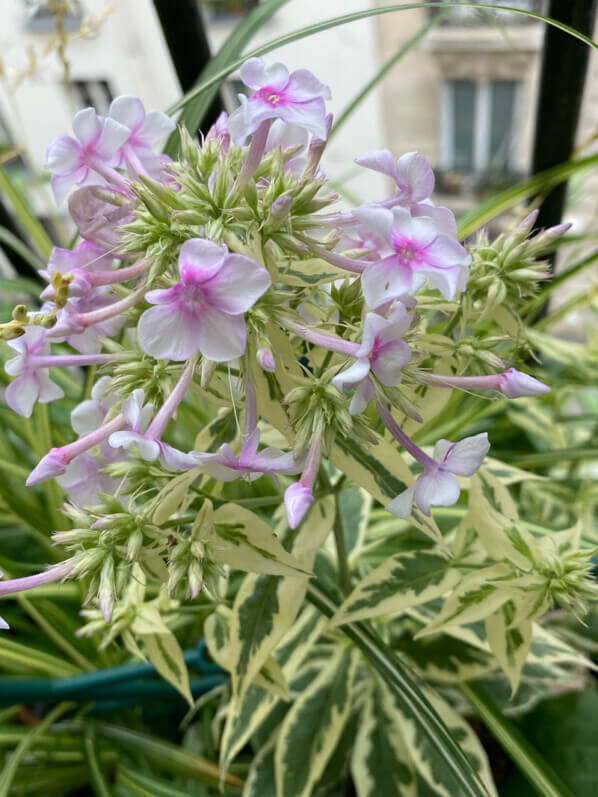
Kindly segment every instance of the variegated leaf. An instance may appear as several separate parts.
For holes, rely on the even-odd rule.
[[[406,633],[395,641],[394,647],[426,680],[437,683],[461,683],[468,680],[492,676],[497,670],[496,661],[489,651],[470,644],[447,633],[440,634],[421,640],[415,640]]]
[[[237,753],[253,735],[279,701],[273,695],[253,683],[247,690],[242,698],[230,703],[221,744],[221,766],[224,772]],[[275,658],[281,667],[286,680],[291,682],[305,659],[310,653],[325,624],[324,618],[312,607],[307,607],[293,624],[284,637],[276,652]]]
[[[244,579],[235,599],[231,624],[231,658],[234,663],[231,674],[234,694],[239,698],[291,626],[302,606],[307,586],[307,578],[298,576],[286,577],[251,574]],[[329,496],[314,503],[304,521],[297,531],[292,547],[292,554],[304,570],[311,569],[316,554],[330,532],[334,521],[334,496]]]
[[[162,633],[145,634],[141,637],[145,645],[145,652],[161,676],[167,681],[193,706],[193,700],[190,689],[188,670],[186,666],[181,648],[175,636],[170,632]]]
[[[168,485],[161,490],[158,494],[151,502],[151,518],[153,523],[160,525],[169,519],[179,508],[186,496],[190,486],[200,475],[199,469],[192,469],[175,477],[169,481]]]
[[[213,513],[214,533],[210,536],[211,550],[215,559],[226,564],[235,569],[273,575],[310,575],[307,571],[301,567],[299,561],[285,550],[269,525],[254,513],[238,505],[230,503],[222,506]]]
[[[358,656],[352,648],[340,648],[312,682],[297,698],[284,720],[276,744],[275,757],[276,797],[308,797],[324,770],[336,746],[351,711],[352,688],[357,669]]]
[[[368,693],[360,720],[359,729],[351,760],[351,773],[358,797],[382,797],[382,795],[401,795],[401,797],[417,797],[417,785],[413,763],[409,757],[402,733],[401,722],[402,715],[396,711],[394,696],[380,679],[375,678]]]
[[[422,732],[420,724],[404,714],[401,726],[408,752],[419,774],[439,797],[454,797],[458,792],[455,782],[445,764],[427,738]],[[426,696],[434,709],[450,730],[453,737],[468,758],[490,797],[498,797],[485,752],[476,735],[462,717],[437,694],[429,690],[424,690]]]
[[[274,744],[270,743],[263,747],[253,758],[245,784],[243,791],[243,797],[276,797],[276,791],[274,761]]]
[[[514,613],[514,605],[509,601],[502,606],[498,611],[486,618],[485,623],[488,643],[500,666],[508,678],[511,685],[512,694],[515,694],[520,678],[522,668],[527,658],[530,649],[532,638],[532,623],[529,619],[515,626],[511,625]]]
[[[386,560],[360,582],[340,607],[331,621],[332,625],[341,625],[345,623],[382,615],[395,615],[413,606],[427,602],[445,594],[456,587],[463,577],[445,556],[435,552],[424,550],[399,554]]]
[[[230,645],[230,618],[232,612],[220,608],[208,617],[204,625],[204,635],[209,652],[213,659],[225,670],[229,670],[231,666]],[[269,657],[254,680],[255,684],[285,700],[290,698],[289,687],[279,664],[273,657]]]
[[[495,611],[513,596],[511,591],[505,586],[498,587],[491,581],[507,577],[511,574],[510,566],[502,564],[496,564],[477,571],[466,577],[452,593],[448,596],[436,618],[425,628],[417,634],[416,638],[420,638],[448,627],[469,624],[485,618]]]
[[[358,557],[365,538],[372,501],[371,495],[359,487],[351,487],[341,491],[338,496],[339,507],[343,521],[347,553],[350,561]]]
[[[279,269],[280,281],[293,286],[310,288],[320,284],[332,283],[336,280],[345,278],[347,275],[345,271],[330,264],[323,260],[315,258],[302,260],[294,259],[289,259],[287,263],[277,263]]]

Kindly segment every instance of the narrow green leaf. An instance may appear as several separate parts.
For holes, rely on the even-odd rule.
[[[496,612],[485,619],[485,624],[487,636],[490,647],[502,669],[509,679],[513,696],[517,690],[523,666],[527,660],[532,640],[532,622],[528,620],[516,625],[511,625],[514,608],[512,602],[507,602]]]
[[[52,242],[41,223],[27,206],[13,185],[5,168],[0,164],[0,195],[6,197],[12,208],[19,223],[43,259],[48,259],[53,246]]]
[[[242,57],[231,62],[188,92],[169,109],[168,113],[172,114],[184,107],[194,98],[212,86],[217,85],[229,74],[242,65],[244,61],[251,57],[261,56],[284,45],[332,28],[378,15],[422,8],[437,8],[445,10],[449,7],[459,7],[466,6],[493,10],[510,11],[542,21],[559,29],[597,49],[598,44],[590,38],[561,22],[534,12],[508,6],[470,2],[419,2],[415,3],[395,4],[379,8],[366,10],[327,19],[281,36],[253,50]]]
[[[252,761],[242,797],[276,797],[275,768],[274,755],[275,749],[273,744],[268,744],[257,752]]]
[[[95,727],[93,722],[88,722],[85,726],[83,742],[84,754],[89,773],[91,783],[96,797],[112,797],[112,793],[109,787],[99,762],[96,749],[96,742]]]
[[[6,762],[0,777],[0,797],[8,797],[11,787],[16,776],[19,766],[29,751],[35,744],[37,738],[41,735],[63,714],[72,707],[72,703],[61,703],[48,713],[44,719],[24,736]]]
[[[258,31],[288,0],[265,0],[243,18],[202,71],[197,82],[200,89],[204,86],[203,90],[198,91],[193,88],[192,101],[184,103],[184,110],[179,119],[179,123],[185,124],[191,135],[195,135],[200,127],[204,117],[218,91],[221,83],[229,72],[224,69],[232,59],[238,58],[247,44]],[[167,142],[164,152],[174,158],[178,148],[178,133],[173,133]],[[216,78],[208,86],[204,85],[215,76]]]
[[[385,63],[357,94],[335,120],[329,136],[329,140],[334,136],[352,114],[366,98],[370,92],[375,88],[407,53],[426,36],[428,32],[441,23],[450,13],[450,8],[437,14],[412,37],[393,55]]]
[[[461,686],[462,691],[477,713],[499,743],[508,754],[535,790],[542,797],[572,797],[572,793],[548,764],[527,741],[514,724],[503,715],[498,707],[481,686],[470,682]]]

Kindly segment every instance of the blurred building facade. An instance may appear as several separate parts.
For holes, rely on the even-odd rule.
[[[521,178],[529,171],[543,33],[541,22],[509,12],[485,12],[465,7],[461,9],[412,9],[362,20],[286,45],[267,56],[267,60],[283,60],[291,68],[308,67],[334,90],[330,108],[337,117],[380,68],[425,28],[427,33],[409,50],[355,111],[331,141],[325,159],[326,171],[351,202],[374,200],[386,190],[382,176],[356,167],[353,158],[366,151],[388,146],[396,155],[416,149],[424,154],[437,172],[440,197],[457,212],[467,209],[475,199]],[[47,143],[55,136],[68,132],[74,111],[91,103],[104,112],[115,95],[129,93],[141,96],[148,108],[167,108],[181,93],[151,0],[69,0],[72,11],[66,21],[70,35],[65,54],[69,69],[66,87],[64,66],[52,45],[55,41],[54,20],[39,0],[2,0],[0,34],[0,145],[22,147],[28,154],[33,171],[42,169]],[[288,0],[250,43],[250,49],[316,21],[369,8],[383,8],[389,0]],[[216,50],[257,0],[200,0],[212,48]],[[598,103],[592,101],[598,89],[598,58],[593,52],[578,140],[587,140],[598,128]],[[227,106],[233,108],[242,85],[233,74],[222,91]],[[526,10],[543,11],[543,0],[508,0]]]

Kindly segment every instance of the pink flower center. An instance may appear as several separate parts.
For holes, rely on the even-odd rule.
[[[193,282],[181,282],[175,285],[172,289],[175,299],[180,310],[184,312],[196,313],[206,302],[205,292],[201,283]]]
[[[270,105],[275,106],[281,104],[286,104],[284,94],[271,87],[263,87],[255,93],[254,97],[264,101]]]
[[[392,234],[392,244],[395,251],[402,261],[411,264],[419,263],[422,259],[422,255],[421,251],[415,243],[409,239],[403,236]]]

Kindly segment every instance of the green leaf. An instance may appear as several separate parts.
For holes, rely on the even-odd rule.
[[[461,581],[462,577],[458,570],[452,567],[451,561],[441,554],[430,551],[418,551],[398,554],[385,560],[380,566],[366,576],[355,588],[341,606],[331,622],[332,626],[383,615],[396,615],[413,606],[428,602],[449,592]]]
[[[380,8],[364,10],[328,19],[286,34],[266,43],[237,59],[229,62],[225,66],[218,64],[220,71],[213,73],[186,94],[169,109],[168,113],[172,114],[187,105],[196,97],[206,92],[214,86],[218,86],[224,78],[242,65],[248,58],[264,55],[282,46],[331,28],[379,15],[422,8],[439,8],[445,10],[449,7],[466,6],[494,10],[509,10],[547,23],[584,42],[594,48],[598,48],[598,44],[590,38],[561,22],[534,12],[503,5],[483,4],[476,2],[418,2],[416,3],[394,4]],[[237,52],[236,48],[231,48],[232,52]],[[598,157],[592,161],[598,162]]]
[[[425,694],[434,709],[449,729],[453,737],[469,760],[471,767],[477,774],[491,797],[498,797],[485,753],[477,737],[469,726],[457,712],[449,706],[447,702],[430,690],[425,690]],[[433,790],[435,794],[445,797],[454,797],[454,786],[439,755],[415,721],[408,717],[404,717],[402,727],[408,751],[414,762],[418,772]]]
[[[243,18],[202,71],[198,80],[198,89],[193,89],[188,100],[178,106],[184,105],[184,110],[179,119],[179,123],[184,123],[192,136],[200,127],[204,117],[218,91],[220,84],[229,73],[226,68],[231,60],[237,58],[251,39],[268,20],[285,4],[288,0],[265,0]],[[178,134],[174,132],[169,139],[164,150],[166,154],[175,157],[178,149]],[[215,75],[216,79],[206,85]]]
[[[351,712],[352,691],[358,660],[354,650],[341,647],[312,682],[297,698],[284,720],[276,743],[275,760],[275,769],[277,796],[308,797],[324,770],[327,762],[333,752]]]
[[[411,717],[421,730],[437,753],[442,764],[450,775],[456,788],[469,797],[487,795],[487,791],[482,786],[468,759],[455,741],[444,723],[425,696],[408,670],[397,658],[384,642],[364,624],[358,622],[343,626],[342,630],[359,648],[370,664],[385,681],[396,696],[403,713]],[[319,587],[311,583],[308,589],[308,598],[325,616],[332,617],[337,607]]]
[[[337,497],[345,534],[345,543],[349,561],[357,561],[364,542],[368,524],[370,511],[372,504],[372,497],[364,490],[357,487],[351,487],[341,491]]]
[[[229,503],[222,506],[214,512],[213,519],[215,531],[210,537],[211,549],[216,560],[227,564],[234,569],[265,574],[285,576],[311,575],[301,565],[297,559],[285,550],[269,525],[254,513],[233,503]]]
[[[297,576],[285,577],[266,575],[256,576],[252,574],[245,578],[236,596],[231,624],[231,675],[234,695],[240,697],[258,672],[294,621],[302,606],[307,585],[307,578]],[[335,504],[333,495],[313,503],[305,520],[299,528],[291,550],[292,554],[304,569],[311,569],[315,556],[330,532],[334,520]]]
[[[417,787],[413,763],[406,749],[401,722],[401,715],[396,708],[395,697],[386,684],[378,678],[374,678],[370,691],[366,699],[351,760],[351,772],[358,797],[380,797],[384,795],[401,795],[401,797],[417,797]]]
[[[111,797],[111,792],[99,761],[96,746],[96,740],[95,727],[93,722],[87,722],[85,726],[83,743],[84,755],[95,797]]]
[[[199,469],[192,469],[173,478],[169,482],[158,494],[151,502],[151,518],[153,523],[160,525],[170,519],[179,508],[184,501],[191,485],[201,474]]]
[[[519,682],[523,666],[528,656],[532,639],[532,622],[527,620],[515,625],[511,625],[515,608],[510,600],[496,612],[485,619],[486,632],[490,647],[502,669],[509,679],[513,695],[516,692]]]
[[[571,797],[571,792],[547,763],[529,743],[513,723],[504,716],[494,702],[483,688],[473,683],[468,683],[461,686],[463,693],[495,738],[512,759],[538,794],[542,797]]]
[[[227,771],[229,765],[237,753],[254,734],[278,702],[276,695],[266,691],[254,682],[240,699],[230,703],[221,744],[221,764],[223,771]],[[286,680],[291,682],[304,660],[310,653],[325,624],[323,618],[311,607],[307,607],[296,620],[290,628],[276,651],[275,658],[281,667]],[[227,667],[232,666],[230,658]]]
[[[274,744],[269,744],[260,749],[252,760],[242,797],[276,797],[275,769],[274,762]]]
[[[374,445],[368,445],[355,438],[348,439],[338,437],[330,456],[331,462],[352,481],[364,489],[377,500],[385,504],[405,489],[413,480],[410,470],[395,446],[377,434]]]
[[[141,637],[145,644],[145,651],[161,676],[173,686],[188,702],[192,707],[194,702],[190,691],[189,676],[181,648],[175,636],[171,632],[165,633],[145,634]]]
[[[497,671],[496,662],[490,652],[444,633],[419,640],[414,640],[406,633],[392,644],[398,654],[402,654],[427,681],[439,683],[461,683],[466,680],[488,677]]]
[[[178,788],[171,783],[159,778],[154,775],[141,774],[136,770],[119,764],[116,776],[116,786],[122,785],[128,790],[127,794],[131,793],[137,797],[189,797],[189,790],[184,791]],[[202,797],[204,793],[200,793]]]
[[[407,53],[426,36],[428,32],[441,23],[450,13],[450,8],[444,12],[440,11],[412,37],[391,57],[383,65],[358,93],[335,120],[329,136],[329,140],[333,137],[357,108],[364,101],[368,95],[386,76]]]
[[[53,247],[53,243],[43,226],[32,211],[27,206],[19,193],[13,185],[5,168],[0,164],[0,195],[6,198],[12,207],[18,222],[30,240],[44,260],[48,258]]]

